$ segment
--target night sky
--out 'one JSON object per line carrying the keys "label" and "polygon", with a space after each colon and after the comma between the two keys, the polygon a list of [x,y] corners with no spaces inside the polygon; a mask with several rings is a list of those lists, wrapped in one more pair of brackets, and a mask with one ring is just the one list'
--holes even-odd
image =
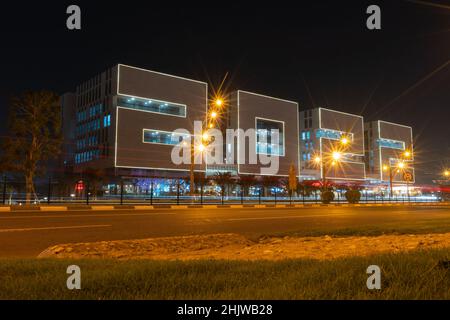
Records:
{"label": "night sky", "polygon": [[[302,110],[320,106],[363,115],[367,121],[380,119],[412,126],[414,131],[418,182],[430,183],[450,161],[450,1],[433,1],[437,6],[426,5],[420,1],[346,1],[272,2],[271,6],[258,2],[237,1],[183,2],[161,1],[90,1],[45,1],[2,3],[0,25],[1,49],[0,114],[4,136],[9,96],[28,89],[48,89],[61,93],[73,90],[77,84],[118,63],[122,63],[209,82],[216,88],[227,71],[229,75],[226,85],[228,90],[241,89],[297,101]],[[82,11],[82,31],[69,31],[66,27],[66,7],[71,4],[78,4]],[[380,5],[382,13],[382,30],[371,31],[366,28],[366,8],[371,4]]]}

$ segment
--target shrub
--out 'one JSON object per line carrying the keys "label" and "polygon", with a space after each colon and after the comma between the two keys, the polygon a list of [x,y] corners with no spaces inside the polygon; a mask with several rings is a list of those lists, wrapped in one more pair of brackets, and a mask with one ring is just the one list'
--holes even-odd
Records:
{"label": "shrub", "polygon": [[333,201],[335,196],[333,192],[331,191],[324,191],[323,193],[322,191],[321,197],[322,203],[327,204],[328,204],[332,201]]}
{"label": "shrub", "polygon": [[348,190],[345,194],[345,196],[348,202],[352,204],[358,203],[360,201],[361,197],[361,192],[357,190]]}

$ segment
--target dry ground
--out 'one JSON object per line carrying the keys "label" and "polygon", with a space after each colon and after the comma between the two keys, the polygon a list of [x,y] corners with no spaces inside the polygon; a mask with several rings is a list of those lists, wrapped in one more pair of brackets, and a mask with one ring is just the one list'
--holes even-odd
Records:
{"label": "dry ground", "polygon": [[157,238],[138,240],[108,241],[59,245],[48,248],[40,254],[38,258],[53,258],[76,259],[96,258],[125,260],[136,259],[171,260],[196,260],[203,259],[226,260],[272,260],[295,259],[312,259],[325,260],[356,256],[368,256],[377,254],[402,252],[419,249],[433,249],[450,247],[450,232],[441,234],[386,235],[366,237],[362,236],[336,237],[325,236],[315,237],[266,237],[253,241],[236,234],[220,234]]}

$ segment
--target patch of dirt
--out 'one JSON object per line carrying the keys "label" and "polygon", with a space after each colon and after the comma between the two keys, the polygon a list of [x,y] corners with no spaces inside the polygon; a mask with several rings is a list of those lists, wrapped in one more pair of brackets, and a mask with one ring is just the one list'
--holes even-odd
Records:
{"label": "patch of dirt", "polygon": [[39,254],[38,258],[70,258],[74,259],[89,258],[108,258],[125,260],[132,259],[181,260],[214,259],[237,260],[276,260],[301,258],[321,260],[352,256],[364,256],[389,252],[394,253],[412,250],[450,247],[450,233],[443,234],[397,235],[385,235],[373,237],[286,237],[282,238],[272,237],[263,238],[256,242],[251,241],[243,236],[235,234],[196,235],[190,236],[157,238],[138,240],[106,241],[91,243],[63,244],[51,247]]}

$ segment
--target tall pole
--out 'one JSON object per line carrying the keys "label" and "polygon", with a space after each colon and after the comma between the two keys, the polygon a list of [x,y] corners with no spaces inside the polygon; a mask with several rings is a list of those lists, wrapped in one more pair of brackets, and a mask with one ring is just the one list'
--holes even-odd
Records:
{"label": "tall pole", "polygon": [[86,182],[86,204],[89,205],[89,182]]}
{"label": "tall pole", "polygon": [[391,199],[393,195],[393,174],[391,165],[389,165],[389,174],[390,190],[390,197],[389,195],[390,199]]}
{"label": "tall pole", "polygon": [[6,203],[6,183],[7,185],[6,175],[4,175],[3,178],[3,205],[7,204]]}
{"label": "tall pole", "polygon": [[410,198],[409,185],[409,181],[407,178],[406,183],[407,193],[408,201],[408,205],[410,202]]}
{"label": "tall pole", "polygon": [[150,197],[150,204],[153,205],[153,179],[151,182]]}
{"label": "tall pole", "polygon": [[324,166],[325,166],[323,159],[321,161],[321,168],[322,184],[322,191],[323,193],[326,189],[326,185],[325,172]]}
{"label": "tall pole", "polygon": [[195,140],[194,136],[192,136],[191,143],[191,154],[190,173],[190,192],[191,196],[194,196],[195,192],[195,179],[194,172],[195,166],[194,168],[195,156],[195,151],[194,142],[195,144],[194,138]]}
{"label": "tall pole", "polygon": [[180,195],[180,183],[178,179],[177,182],[177,200],[176,198],[177,202],[177,205],[179,205]]}
{"label": "tall pole", "polygon": [[48,187],[47,200],[47,204],[50,204],[51,192],[51,186],[52,180],[51,182],[51,178],[49,175],[48,183]]}
{"label": "tall pole", "polygon": [[120,205],[124,204],[123,203],[123,199],[124,189],[123,180],[121,180],[121,184],[120,199]]}
{"label": "tall pole", "polygon": [[202,206],[203,204],[203,198],[204,186],[204,182],[202,178],[201,184],[201,188],[200,193],[201,191],[200,198],[200,202]]}

